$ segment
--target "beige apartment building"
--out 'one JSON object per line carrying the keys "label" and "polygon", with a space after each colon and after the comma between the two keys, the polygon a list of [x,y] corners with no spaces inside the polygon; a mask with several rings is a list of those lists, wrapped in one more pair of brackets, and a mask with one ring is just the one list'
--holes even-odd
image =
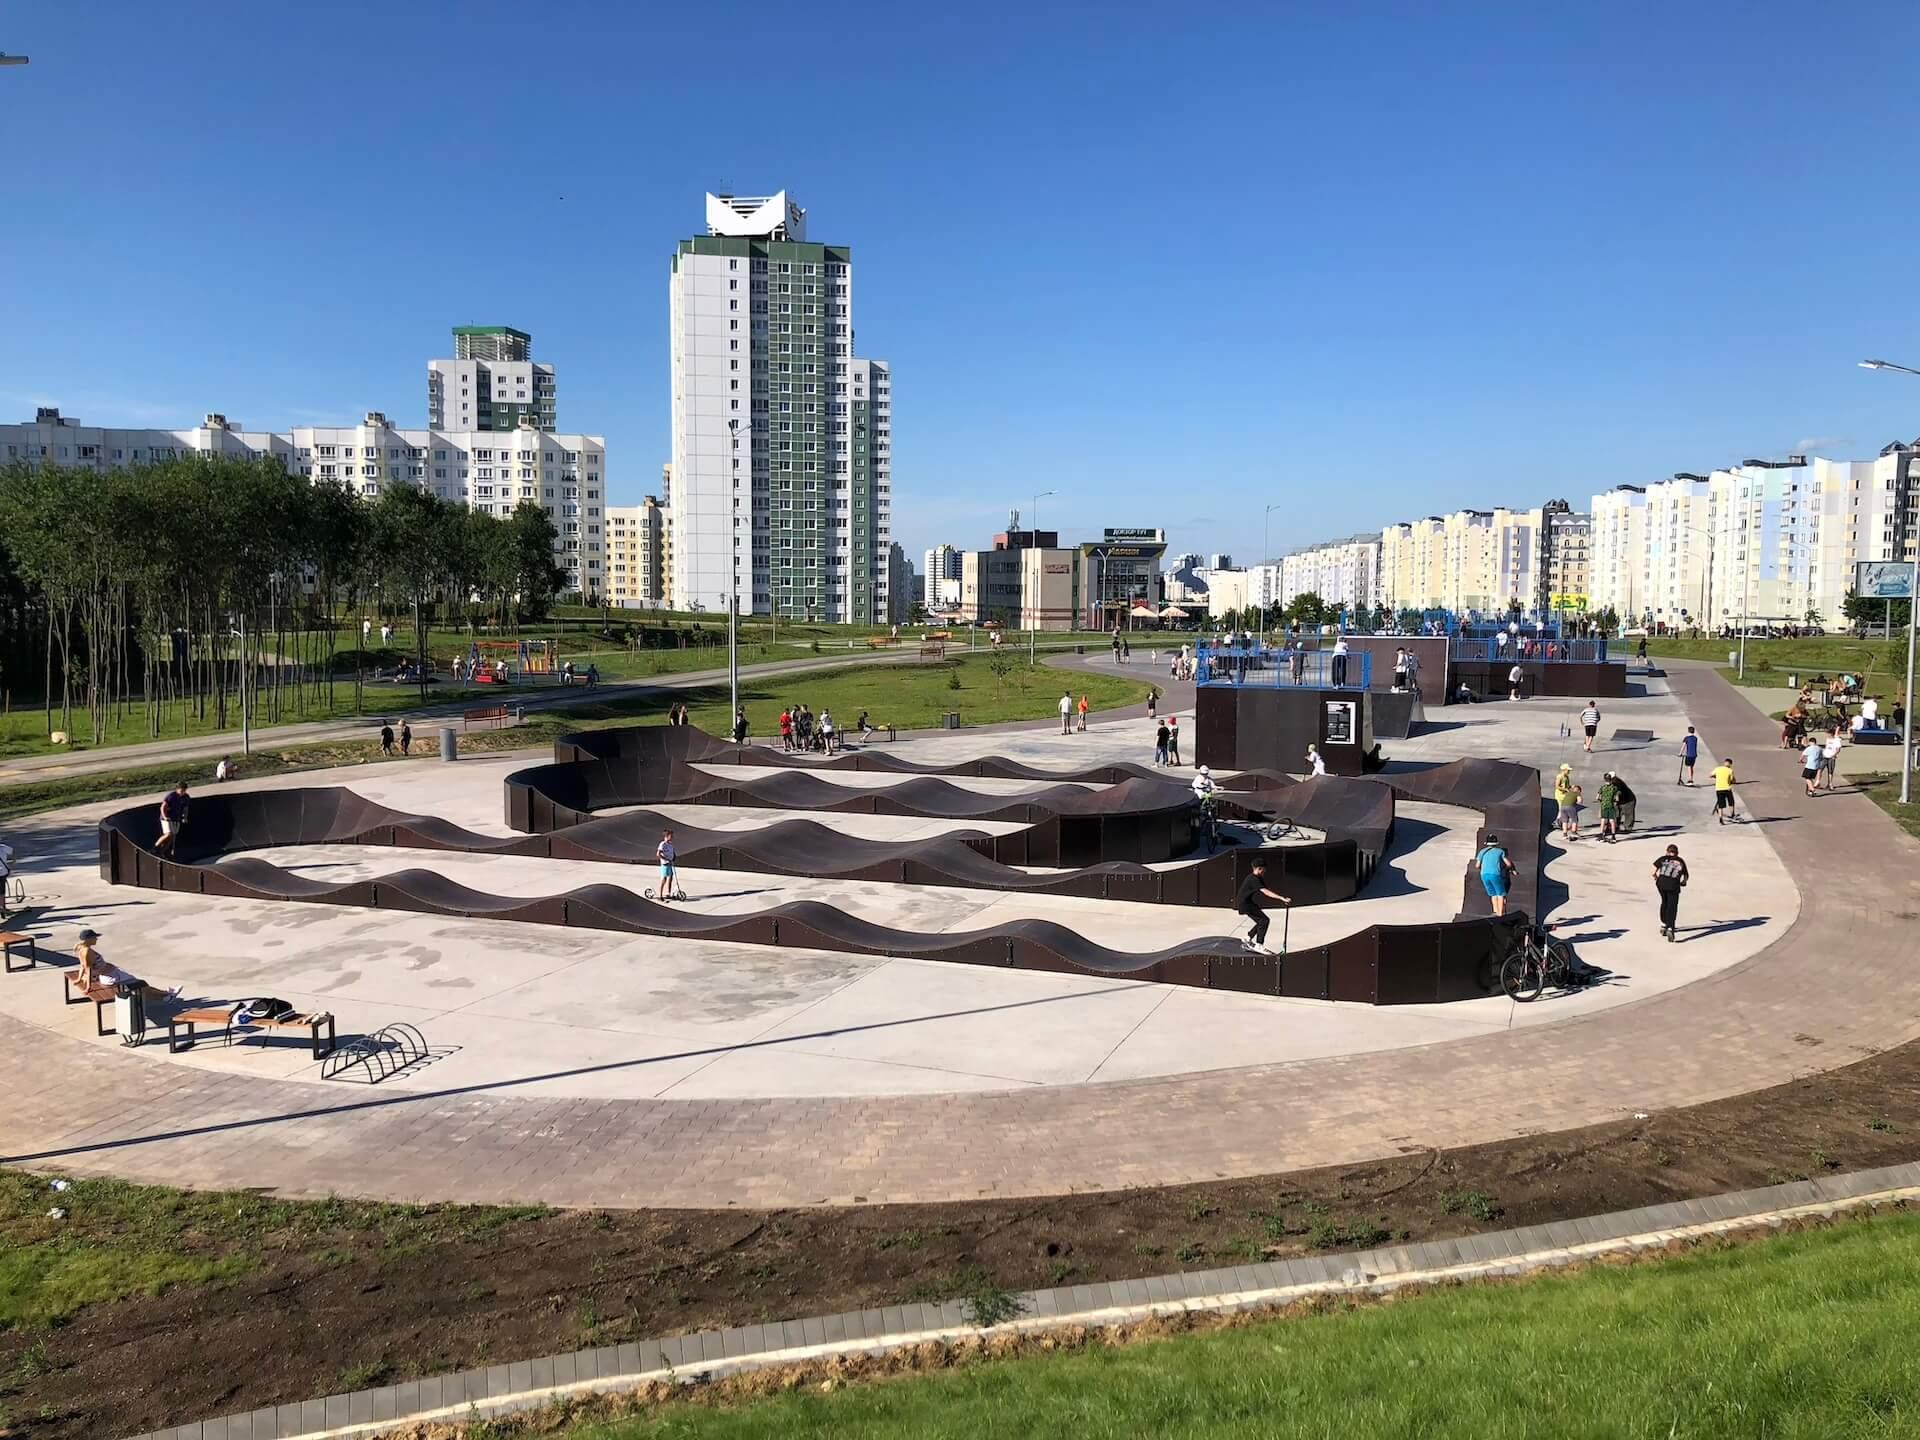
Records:
{"label": "beige apartment building", "polygon": [[647,496],[640,505],[607,507],[608,600],[615,605],[639,608],[666,608],[668,601],[666,593],[668,510],[656,496]]}

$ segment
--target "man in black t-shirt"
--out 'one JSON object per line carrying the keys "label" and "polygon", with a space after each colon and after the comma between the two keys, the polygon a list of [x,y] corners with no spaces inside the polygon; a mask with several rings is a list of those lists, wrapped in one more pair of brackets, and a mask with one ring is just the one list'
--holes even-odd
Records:
{"label": "man in black t-shirt", "polygon": [[1242,882],[1236,898],[1236,910],[1251,921],[1251,931],[1242,943],[1249,950],[1264,951],[1270,920],[1265,912],[1264,901],[1271,900],[1290,906],[1290,898],[1265,887],[1265,861],[1256,860],[1248,877]]}

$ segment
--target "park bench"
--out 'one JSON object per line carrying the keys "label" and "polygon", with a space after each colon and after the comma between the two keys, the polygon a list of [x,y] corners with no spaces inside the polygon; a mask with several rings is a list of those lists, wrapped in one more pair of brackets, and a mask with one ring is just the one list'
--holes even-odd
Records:
{"label": "park bench", "polygon": [[197,1026],[221,1026],[224,1043],[231,1044],[237,1011],[240,1007],[236,1006],[210,1007],[179,1011],[167,1016],[169,1053],[176,1053],[192,1048],[195,1043]]}
{"label": "park bench", "polygon": [[113,1026],[107,1022],[107,1009],[116,998],[116,988],[109,985],[82,986],[77,971],[62,970],[61,974],[64,994],[64,1003],[70,1005],[93,1002],[96,1010],[96,1033],[101,1036],[115,1034]]}
{"label": "park bench", "polygon": [[511,723],[508,708],[503,705],[466,711],[463,715],[463,729],[476,728],[490,729],[505,728]]}
{"label": "park bench", "polygon": [[314,1060],[322,1060],[336,1048],[334,1016],[329,1012],[297,1012],[271,1019],[251,1017],[236,1012],[232,1023],[242,1040],[250,1032],[283,1030],[307,1033],[310,1043]]}
{"label": "park bench", "polygon": [[943,659],[945,651],[945,643],[934,641],[929,641],[920,645],[919,654],[920,658]]}
{"label": "park bench", "polygon": [[[30,970],[38,965],[37,945],[33,936],[23,932],[0,931],[0,955],[4,955],[4,968],[7,973]],[[17,967],[14,962],[14,947],[23,944],[27,947],[27,963]]]}

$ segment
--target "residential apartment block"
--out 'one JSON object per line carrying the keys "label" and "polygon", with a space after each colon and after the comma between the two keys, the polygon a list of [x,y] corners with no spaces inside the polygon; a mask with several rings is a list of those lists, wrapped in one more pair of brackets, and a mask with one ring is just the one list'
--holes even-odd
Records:
{"label": "residential apartment block", "polygon": [[558,426],[555,367],[531,360],[531,335],[508,327],[471,326],[454,328],[455,358],[429,360],[427,370],[429,428],[477,431],[515,431],[525,418],[539,430],[552,431]]}
{"label": "residential apartment block", "polygon": [[666,543],[668,510],[656,496],[647,496],[640,505],[606,507],[607,575],[606,596],[614,604],[632,607],[664,608],[666,604]]}
{"label": "residential apartment block", "polygon": [[588,596],[605,593],[604,484],[606,453],[603,437],[538,431],[524,420],[514,433],[397,428],[380,412],[368,412],[360,425],[348,427],[296,427],[283,431],[250,431],[234,426],[222,413],[207,414],[199,427],[179,430],[90,428],[47,407],[30,424],[0,425],[0,463],[15,460],[103,470],[189,455],[275,458],[292,473],[338,481],[369,500],[395,484],[415,487],[482,512],[509,515],[523,500],[540,504],[554,521],[556,558],[567,574],[567,588]]}
{"label": "residential apartment block", "polygon": [[677,606],[724,611],[737,591],[742,612],[874,623],[890,614],[892,377],[884,362],[853,357],[853,268],[849,249],[806,240],[806,212],[782,192],[770,197],[706,196],[707,234],[680,242],[672,261],[670,309],[672,396],[672,585]]}
{"label": "residential apartment block", "polygon": [[1371,610],[1377,600],[1379,567],[1382,543],[1378,536],[1365,535],[1299,550],[1284,556],[1278,564],[1279,575],[1274,600],[1284,606],[1301,594],[1314,593],[1329,605],[1356,611]]}

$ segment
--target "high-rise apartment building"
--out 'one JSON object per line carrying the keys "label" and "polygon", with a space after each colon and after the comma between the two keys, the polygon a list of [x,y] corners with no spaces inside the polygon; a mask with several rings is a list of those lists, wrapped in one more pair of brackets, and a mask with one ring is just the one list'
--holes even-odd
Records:
{"label": "high-rise apartment building", "polygon": [[427,362],[429,428],[486,431],[513,431],[523,419],[530,419],[537,429],[553,430],[557,423],[557,399],[554,367],[531,360],[531,336],[508,326],[454,327],[455,357]]}
{"label": "high-rise apartment building", "polygon": [[1301,594],[1314,593],[1332,607],[1370,612],[1378,598],[1377,577],[1382,543],[1378,536],[1365,535],[1293,552],[1278,561],[1279,581],[1271,602],[1286,605]]}
{"label": "high-rise apartment building", "polygon": [[484,513],[508,516],[522,502],[540,504],[556,529],[555,558],[566,574],[564,587],[589,597],[605,594],[603,498],[606,454],[603,436],[541,432],[525,421],[512,433],[398,428],[380,411],[367,412],[361,425],[341,427],[298,426],[284,431],[246,431],[218,413],[206,415],[199,427],[178,430],[90,428],[52,408],[42,408],[31,424],[0,425],[0,464],[16,460],[101,471],[190,455],[274,458],[291,474],[340,483],[369,502],[394,486],[409,486]]}
{"label": "high-rise apartment building", "polygon": [[890,610],[892,383],[886,363],[853,358],[851,252],[806,240],[806,212],[782,192],[770,197],[706,196],[707,234],[681,241],[673,258],[670,288],[673,454],[673,589],[677,606],[725,611],[736,589],[742,611],[878,624]]}
{"label": "high-rise apartment building", "polygon": [[924,603],[931,610],[960,604],[963,558],[964,552],[950,544],[943,544],[925,552],[921,574],[924,585]]}
{"label": "high-rise apartment building", "polygon": [[647,496],[640,505],[606,507],[607,575],[607,597],[612,604],[651,608],[665,607],[665,569],[667,509],[656,496]]}

